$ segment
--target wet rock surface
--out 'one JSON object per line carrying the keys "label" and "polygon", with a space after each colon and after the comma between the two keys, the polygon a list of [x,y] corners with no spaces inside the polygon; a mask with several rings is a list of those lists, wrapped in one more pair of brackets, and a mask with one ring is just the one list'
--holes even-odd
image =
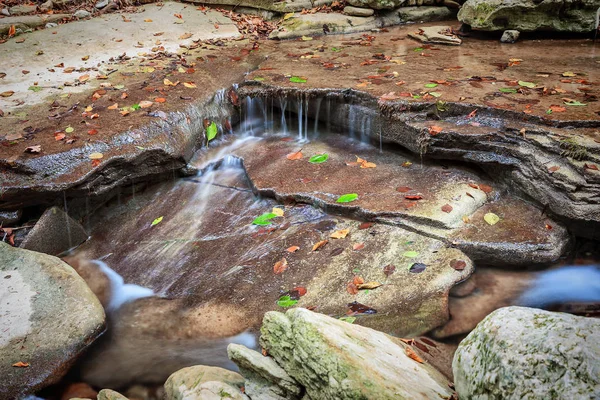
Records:
{"label": "wet rock surface", "polygon": [[460,344],[454,357],[453,366],[456,388],[459,396],[467,398],[474,397],[489,399],[519,399],[529,395],[535,398],[546,398],[550,397],[591,399],[600,396],[599,370],[600,344],[599,330],[600,324],[598,319],[575,316],[522,307],[507,307],[496,311],[488,316]]}
{"label": "wet rock surface", "polygon": [[101,305],[82,279],[66,264],[57,258],[43,254],[11,247],[4,243],[0,243],[0,266],[2,278],[0,282],[0,311],[2,315],[0,334],[0,372],[4,380],[0,388],[0,398],[17,398],[51,384],[59,381],[82,351],[103,332],[105,316]]}
{"label": "wet rock surface", "polygon": [[46,210],[28,234],[19,247],[26,249],[52,255],[58,255],[71,249],[86,241],[88,237],[88,235],[83,227],[66,213],[58,207],[53,207]]}
{"label": "wet rock surface", "polygon": [[394,9],[398,7],[403,4],[406,0],[349,0],[348,3],[354,6],[359,7],[366,7],[376,9],[378,10],[383,9]]}
{"label": "wet rock surface", "polygon": [[430,365],[418,361],[418,350],[397,339],[367,328],[354,325],[303,309],[297,308],[284,313],[272,312],[266,313],[261,330],[261,344],[282,368],[306,388],[307,395],[312,399],[353,398],[403,399],[448,397],[452,395],[447,379]]}
{"label": "wet rock surface", "polygon": [[460,9],[458,16],[459,20],[475,29],[490,31],[501,31],[507,29],[514,29],[522,32],[545,31],[572,32],[591,32],[595,27],[596,12],[600,4],[597,0],[546,1],[540,2],[529,0],[512,0],[508,1],[492,0],[467,0]]}
{"label": "wet rock surface", "polygon": [[443,44],[450,45],[460,45],[463,41],[458,37],[452,33],[452,28],[447,26],[433,26],[421,28],[414,32],[409,33],[409,36],[412,38],[425,43]]}

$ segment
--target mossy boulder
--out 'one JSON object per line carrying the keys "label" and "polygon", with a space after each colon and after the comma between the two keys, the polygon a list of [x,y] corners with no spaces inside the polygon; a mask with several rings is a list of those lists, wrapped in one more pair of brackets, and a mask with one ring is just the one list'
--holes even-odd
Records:
{"label": "mossy boulder", "polygon": [[418,352],[399,340],[386,334],[304,309],[298,308],[290,310],[285,313],[270,312],[265,315],[261,331],[261,344],[274,359],[289,375],[306,388],[306,393],[311,400],[340,399],[371,399],[386,400],[450,398],[452,394],[446,378],[437,370],[427,363],[418,361],[410,357]]}
{"label": "mossy boulder", "polygon": [[600,399],[600,320],[524,307],[506,307],[491,313],[460,343],[453,360],[453,370],[456,389],[461,399],[497,400],[524,399]]}
{"label": "mossy boulder", "polygon": [[600,0],[467,0],[458,13],[458,20],[477,30],[492,31],[517,30],[521,32],[546,31],[569,32],[590,32],[594,29],[596,12],[600,6]]}

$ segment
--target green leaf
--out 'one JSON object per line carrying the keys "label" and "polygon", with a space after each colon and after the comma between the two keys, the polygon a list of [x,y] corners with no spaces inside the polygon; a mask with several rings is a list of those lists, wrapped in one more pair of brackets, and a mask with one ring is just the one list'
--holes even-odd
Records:
{"label": "green leaf", "polygon": [[313,156],[309,159],[309,163],[318,164],[323,163],[327,161],[329,157],[328,154],[324,153],[322,154],[318,154]]}
{"label": "green leaf", "polygon": [[27,89],[32,91],[34,92],[38,92],[42,90],[43,88],[39,86],[31,86]]}
{"label": "green leaf", "polygon": [[331,50],[331,51],[336,52],[341,52],[341,49],[336,47],[332,47]]}
{"label": "green leaf", "polygon": [[403,255],[404,257],[413,258],[417,257],[420,254],[416,251],[412,251],[411,249],[411,251],[407,251],[403,253]]}
{"label": "green leaf", "polygon": [[352,194],[345,194],[339,197],[336,201],[338,203],[347,203],[352,202],[358,199],[358,194],[354,193],[350,193]]}
{"label": "green leaf", "polygon": [[414,48],[413,51],[417,52],[424,51],[424,48],[418,47],[416,48]]}
{"label": "green leaf", "polygon": [[490,225],[494,225],[500,221],[500,220],[499,216],[495,214],[490,212],[490,213],[485,214],[484,217],[485,222],[489,224]]}
{"label": "green leaf", "polygon": [[271,219],[278,217],[277,216],[277,215],[273,213],[265,213],[260,216],[254,219],[252,223],[252,224],[256,225],[265,226],[271,224]]}
{"label": "green leaf", "polygon": [[423,96],[417,95],[413,95],[412,98],[417,99],[421,98]]}
{"label": "green leaf", "polygon": [[141,106],[139,104],[135,104],[130,107],[131,109],[131,110],[135,111],[141,109]]}
{"label": "green leaf", "polygon": [[564,101],[564,104],[568,106],[587,106],[587,104],[579,102],[580,101],[569,101],[571,102]]}
{"label": "green leaf", "polygon": [[548,115],[552,114],[552,109],[548,109],[546,112],[547,116]]}
{"label": "green leaf", "polygon": [[70,126],[66,128],[65,131],[66,133],[70,133],[74,132],[74,128]]}
{"label": "green leaf", "polygon": [[349,316],[343,316],[345,317],[340,317],[339,320],[342,321],[346,322],[351,324],[355,322],[356,318],[357,317]]}
{"label": "green leaf", "polygon": [[265,78],[261,77],[256,77],[255,76],[254,81],[262,82],[265,81]]}
{"label": "green leaf", "polygon": [[424,85],[427,88],[434,88],[438,86],[438,84],[436,83],[428,83]]}
{"label": "green leaf", "polygon": [[285,295],[280,297],[277,301],[277,305],[278,305],[283,308],[288,308],[293,306],[298,303],[298,300],[291,299],[290,295]]}
{"label": "green leaf", "polygon": [[218,130],[216,123],[214,121],[210,123],[206,129],[207,141],[208,142],[209,142],[215,138],[217,136]]}
{"label": "green leaf", "polygon": [[517,90],[513,88],[499,88],[499,91],[503,93],[517,93]]}
{"label": "green leaf", "polygon": [[437,92],[433,91],[435,92],[429,92],[429,94],[437,98],[442,96],[442,93]]}
{"label": "green leaf", "polygon": [[125,85],[121,84],[117,85],[115,85],[114,88],[119,90],[125,88]]}
{"label": "green leaf", "polygon": [[522,81],[518,81],[518,84],[521,86],[530,88],[534,88],[536,85],[535,83],[531,82]]}
{"label": "green leaf", "polygon": [[163,216],[161,216],[153,220],[153,223],[152,221],[151,226],[154,226],[158,224],[163,220]]}
{"label": "green leaf", "polygon": [[302,77],[297,76],[293,76],[289,78],[290,82],[297,83],[306,83],[307,81],[307,79]]}

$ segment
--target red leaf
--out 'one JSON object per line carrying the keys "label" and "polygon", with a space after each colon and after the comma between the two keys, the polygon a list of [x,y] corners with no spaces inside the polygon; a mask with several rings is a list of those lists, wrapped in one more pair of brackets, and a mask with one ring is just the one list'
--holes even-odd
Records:
{"label": "red leaf", "polygon": [[445,205],[441,207],[441,209],[443,212],[450,213],[453,209],[452,205],[446,204]]}
{"label": "red leaf", "polygon": [[284,258],[283,257],[280,261],[276,262],[273,268],[275,274],[280,274],[284,272],[284,271],[288,269],[288,263],[286,259]]}
{"label": "red leaf", "polygon": [[420,195],[404,195],[405,199],[412,200],[418,200],[422,199],[422,196]]}
{"label": "red leaf", "polygon": [[413,189],[407,186],[401,186],[403,187],[398,187],[396,190],[401,193],[404,193],[408,192],[412,190]]}
{"label": "red leaf", "polygon": [[454,269],[458,271],[464,270],[464,269],[466,266],[467,265],[465,261],[461,260],[453,259],[450,262],[450,266]]}
{"label": "red leaf", "polygon": [[359,225],[358,229],[361,230],[367,229],[373,226],[373,223],[371,222],[364,222]]}

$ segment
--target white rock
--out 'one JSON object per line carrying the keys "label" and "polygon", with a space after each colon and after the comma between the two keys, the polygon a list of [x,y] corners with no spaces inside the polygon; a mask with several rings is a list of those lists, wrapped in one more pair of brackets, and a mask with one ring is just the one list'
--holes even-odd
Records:
{"label": "white rock", "polygon": [[78,10],[72,15],[75,17],[79,19],[83,19],[88,18],[91,16],[91,13],[85,10]]}
{"label": "white rock", "polygon": [[600,399],[600,320],[524,307],[507,307],[498,310],[487,316],[460,344],[453,359],[453,370],[456,389],[461,399],[493,400],[542,399]]}

